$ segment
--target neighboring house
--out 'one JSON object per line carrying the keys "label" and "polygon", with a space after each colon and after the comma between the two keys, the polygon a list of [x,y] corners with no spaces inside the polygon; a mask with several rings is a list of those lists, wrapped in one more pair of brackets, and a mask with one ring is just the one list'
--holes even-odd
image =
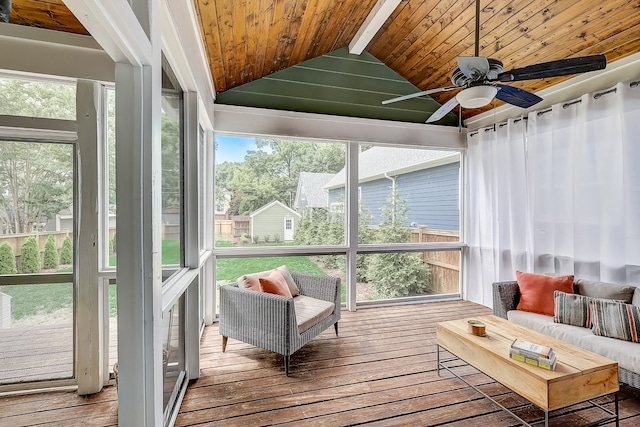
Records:
{"label": "neighboring house", "polygon": [[181,222],[181,207],[169,206],[171,207],[166,207],[162,209],[162,224],[179,225]]}
{"label": "neighboring house", "polygon": [[264,241],[266,235],[272,243],[278,235],[280,241],[292,241],[294,238],[294,233],[301,215],[278,201],[273,201],[251,213],[251,237],[258,237],[260,241]]}
{"label": "neighboring house", "polygon": [[[360,154],[359,163],[359,190],[358,195],[361,209],[368,210],[372,217],[372,225],[380,224],[382,220],[382,206],[388,203],[388,198],[394,187],[407,204],[407,226],[425,226],[432,229],[451,230],[459,230],[459,196],[460,164],[458,152],[388,147],[374,147]],[[344,168],[323,186],[329,193],[329,209],[334,212],[342,212],[344,208],[344,196],[345,174]]]}
{"label": "neighboring house", "polygon": [[232,192],[224,190],[223,189],[221,194],[216,193],[215,201],[214,206],[214,211],[215,219],[229,219],[228,210],[229,212],[232,196]]}
{"label": "neighboring house", "polygon": [[323,187],[336,175],[332,173],[322,173],[300,172],[299,179],[295,199],[293,206],[297,212],[303,214],[312,212],[314,208],[326,208],[328,205],[328,192]]}

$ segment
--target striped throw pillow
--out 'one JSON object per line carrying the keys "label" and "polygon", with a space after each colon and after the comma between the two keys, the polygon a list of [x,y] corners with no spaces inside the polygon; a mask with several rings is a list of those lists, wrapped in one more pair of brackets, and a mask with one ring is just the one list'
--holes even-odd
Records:
{"label": "striped throw pillow", "polygon": [[593,298],[590,303],[592,315],[592,330],[597,335],[629,341],[635,342],[639,342],[640,316],[640,307],[611,300],[599,299]]}
{"label": "striped throw pillow", "polygon": [[554,322],[583,327],[590,328],[592,323],[589,307],[589,301],[592,298],[577,294],[570,294],[556,290],[554,293]]}

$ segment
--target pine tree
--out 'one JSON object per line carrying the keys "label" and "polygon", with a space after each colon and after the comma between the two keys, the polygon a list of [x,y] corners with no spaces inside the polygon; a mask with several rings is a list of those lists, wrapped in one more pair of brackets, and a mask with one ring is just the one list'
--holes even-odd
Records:
{"label": "pine tree", "polygon": [[72,264],[73,253],[72,248],[72,244],[71,240],[69,236],[67,236],[64,240],[62,246],[60,254],[60,264]]}
{"label": "pine tree", "polygon": [[43,263],[44,268],[49,269],[53,269],[58,267],[59,263],[59,257],[54,237],[53,235],[49,235],[46,241],[45,246],[44,254]]}
{"label": "pine tree", "polygon": [[35,273],[40,272],[41,268],[40,252],[35,237],[32,236],[25,239],[21,247],[20,268],[20,273]]}
{"label": "pine tree", "polygon": [[0,247],[0,274],[16,274],[17,272],[15,259],[15,255],[11,246],[5,241]]}

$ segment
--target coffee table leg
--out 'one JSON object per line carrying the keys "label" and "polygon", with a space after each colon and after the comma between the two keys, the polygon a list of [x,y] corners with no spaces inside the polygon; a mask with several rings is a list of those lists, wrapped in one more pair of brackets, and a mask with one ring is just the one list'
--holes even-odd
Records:
{"label": "coffee table leg", "polygon": [[615,392],[615,408],[616,424],[615,422],[616,427],[619,427],[619,407],[618,396],[618,392]]}
{"label": "coffee table leg", "polygon": [[[437,346],[437,375],[440,376],[440,347],[438,343]],[[617,400],[616,401],[617,403]]]}
{"label": "coffee table leg", "polygon": [[544,409],[545,417],[545,427],[548,427],[549,425],[549,411],[545,410]]}

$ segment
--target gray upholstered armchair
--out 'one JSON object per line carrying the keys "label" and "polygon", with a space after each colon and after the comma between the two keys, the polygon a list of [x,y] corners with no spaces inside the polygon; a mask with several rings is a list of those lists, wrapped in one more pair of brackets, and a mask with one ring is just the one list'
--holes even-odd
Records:
{"label": "gray upholstered armchair", "polygon": [[222,350],[225,351],[228,337],[275,352],[284,356],[285,372],[288,377],[290,356],[299,349],[333,324],[338,335],[338,322],[341,316],[341,282],[338,277],[314,275],[290,272],[301,294],[293,298],[241,288],[235,283],[220,286],[220,323],[219,330],[222,337]]}

